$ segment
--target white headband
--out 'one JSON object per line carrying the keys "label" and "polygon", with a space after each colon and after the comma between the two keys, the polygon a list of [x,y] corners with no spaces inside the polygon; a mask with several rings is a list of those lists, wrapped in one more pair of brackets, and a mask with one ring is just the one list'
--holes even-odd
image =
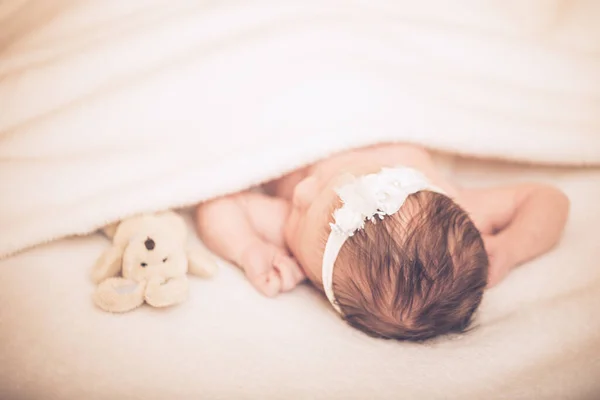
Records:
{"label": "white headband", "polygon": [[391,215],[396,213],[404,203],[409,195],[425,190],[435,191],[444,194],[442,190],[430,184],[423,174],[413,169],[404,167],[384,168],[378,173],[365,175],[341,186],[336,192],[344,205],[333,213],[334,223],[330,223],[331,229],[324,251],[322,267],[322,277],[325,294],[336,311],[341,314],[340,308],[335,298],[333,290],[333,270],[335,261],[339,252],[346,240],[358,230],[364,228],[365,221],[369,220],[376,224],[377,218],[383,219],[385,215]]}

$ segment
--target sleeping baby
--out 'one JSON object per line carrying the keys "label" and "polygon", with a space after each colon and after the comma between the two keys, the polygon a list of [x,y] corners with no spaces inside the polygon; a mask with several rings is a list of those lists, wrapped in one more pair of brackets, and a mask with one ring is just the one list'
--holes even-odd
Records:
{"label": "sleeping baby", "polygon": [[261,191],[247,191],[202,203],[197,209],[197,227],[201,238],[213,252],[240,267],[252,285],[265,296],[273,296],[292,289],[306,278],[324,292],[334,309],[351,325],[374,337],[403,340],[422,341],[442,334],[465,331],[481,300],[484,289],[498,283],[513,268],[549,250],[558,242],[567,219],[569,204],[567,197],[556,188],[534,183],[478,189],[460,188],[442,177],[429,153],[420,147],[402,144],[385,144],[340,153],[264,185]]}

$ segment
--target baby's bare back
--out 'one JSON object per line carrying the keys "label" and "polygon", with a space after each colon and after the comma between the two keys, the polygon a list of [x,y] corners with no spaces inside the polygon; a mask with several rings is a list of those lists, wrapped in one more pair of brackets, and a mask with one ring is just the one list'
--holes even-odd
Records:
{"label": "baby's bare back", "polygon": [[372,164],[374,171],[386,166],[390,167],[401,166],[410,167],[420,171],[424,174],[435,184],[447,190],[454,191],[450,183],[443,179],[437,170],[430,154],[425,148],[408,144],[380,144],[372,146],[341,152],[319,161],[307,167],[299,169],[277,180],[268,183],[263,187],[271,195],[291,200],[295,186],[309,175],[318,175],[323,180],[327,180],[351,167],[355,169],[357,165],[364,165],[366,170]]}

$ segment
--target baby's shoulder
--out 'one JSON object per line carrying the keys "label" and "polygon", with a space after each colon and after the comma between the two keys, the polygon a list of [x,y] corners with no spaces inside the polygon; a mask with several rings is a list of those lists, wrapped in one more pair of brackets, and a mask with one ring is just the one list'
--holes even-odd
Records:
{"label": "baby's shoulder", "polygon": [[320,173],[327,175],[330,171],[337,171],[343,169],[344,165],[370,161],[379,164],[392,167],[401,165],[418,169],[427,174],[431,168],[431,156],[427,150],[419,146],[402,143],[384,143],[340,152],[320,160],[306,167],[295,170],[277,179],[270,181],[263,185],[265,192],[273,196],[291,199],[296,185],[309,175]]}
{"label": "baby's shoulder", "polygon": [[287,174],[282,177],[268,182],[263,185],[264,190],[268,195],[279,197],[290,200],[292,198],[295,186],[307,176],[308,172],[308,168],[302,168],[291,172]]}
{"label": "baby's shoulder", "polygon": [[383,157],[386,159],[403,160],[408,163],[416,163],[431,159],[430,153],[424,148],[420,146],[406,143],[387,143],[365,148],[364,151],[376,156]]}

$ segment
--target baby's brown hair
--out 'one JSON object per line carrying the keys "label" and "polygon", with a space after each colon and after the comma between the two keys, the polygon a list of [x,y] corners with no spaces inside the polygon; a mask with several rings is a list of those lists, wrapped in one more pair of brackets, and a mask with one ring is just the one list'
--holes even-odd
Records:
{"label": "baby's brown hair", "polygon": [[487,280],[488,259],[480,233],[464,210],[447,196],[429,191],[423,191],[411,195],[398,213],[386,217],[377,223],[367,222],[364,229],[357,232],[345,242],[339,253],[334,267],[333,290],[345,320],[351,325],[374,337],[402,340],[421,341],[445,334],[465,331],[470,324],[473,315],[480,303]]}

